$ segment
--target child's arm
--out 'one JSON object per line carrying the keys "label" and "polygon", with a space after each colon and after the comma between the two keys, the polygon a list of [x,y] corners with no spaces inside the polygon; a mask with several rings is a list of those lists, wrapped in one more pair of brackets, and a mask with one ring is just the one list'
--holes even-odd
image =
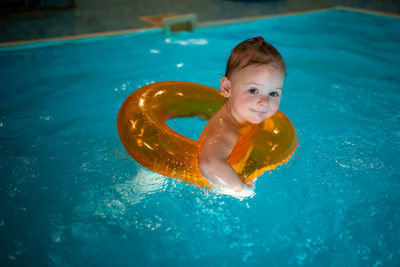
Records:
{"label": "child's arm", "polygon": [[243,183],[237,173],[227,161],[238,139],[237,131],[233,131],[229,129],[223,129],[226,127],[221,127],[209,138],[205,142],[200,154],[199,161],[199,166],[202,173],[205,178],[212,183],[226,188],[230,188],[237,192],[247,191],[251,191],[247,185]]}

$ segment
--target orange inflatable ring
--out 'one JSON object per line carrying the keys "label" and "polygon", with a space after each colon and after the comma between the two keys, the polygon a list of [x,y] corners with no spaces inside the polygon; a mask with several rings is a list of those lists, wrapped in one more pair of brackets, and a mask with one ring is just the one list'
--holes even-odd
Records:
{"label": "orange inflatable ring", "polygon": [[[150,170],[169,177],[179,178],[183,181],[209,187],[210,185],[200,172],[198,165],[198,160],[200,145],[197,141],[188,138],[176,132],[166,125],[166,120],[182,117],[200,116],[204,119],[209,119],[226,101],[217,89],[200,84],[178,81],[164,81],[150,84],[140,88],[132,93],[123,103],[118,113],[117,120],[117,127],[123,146],[132,158],[144,167]],[[252,126],[251,131],[240,137],[228,160],[241,178],[246,183],[288,160],[297,147],[298,139],[296,131],[290,120],[279,110],[275,115],[265,120],[261,124]]]}

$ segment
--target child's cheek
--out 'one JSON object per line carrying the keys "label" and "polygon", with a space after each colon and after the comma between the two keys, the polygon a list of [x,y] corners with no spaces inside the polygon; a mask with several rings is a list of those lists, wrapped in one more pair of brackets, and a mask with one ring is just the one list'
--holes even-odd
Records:
{"label": "child's cheek", "polygon": [[248,97],[245,97],[241,98],[238,102],[238,103],[241,107],[245,107],[249,106],[251,102],[249,98]]}
{"label": "child's cheek", "polygon": [[275,101],[271,103],[270,110],[271,115],[272,115],[278,111],[279,107],[279,101]]}

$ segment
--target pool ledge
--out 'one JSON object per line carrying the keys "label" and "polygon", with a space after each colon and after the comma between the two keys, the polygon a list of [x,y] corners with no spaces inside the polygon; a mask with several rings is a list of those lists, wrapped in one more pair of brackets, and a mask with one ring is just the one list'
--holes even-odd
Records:
{"label": "pool ledge", "polygon": [[[22,50],[27,45],[31,48],[57,44],[72,40],[91,39],[95,40],[112,36],[142,33],[161,32],[165,30],[163,28],[155,27],[147,27],[149,28],[130,29],[113,31],[82,34],[50,38],[5,42],[0,43],[0,51],[14,50],[16,46],[21,46]],[[395,17],[400,18],[399,14],[371,10],[365,9],[342,6],[336,6],[331,8],[315,9],[297,12],[290,12],[261,16],[255,16],[236,19],[219,20],[215,21],[201,22],[197,23],[199,28],[204,28],[227,25],[235,23],[243,23],[261,19],[281,17],[298,15],[326,11],[334,9],[345,10],[382,16]]]}

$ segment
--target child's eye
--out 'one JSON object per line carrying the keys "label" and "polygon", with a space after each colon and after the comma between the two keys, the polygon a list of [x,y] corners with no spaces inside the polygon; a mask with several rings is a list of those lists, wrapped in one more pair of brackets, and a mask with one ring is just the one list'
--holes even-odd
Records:
{"label": "child's eye", "polygon": [[279,96],[279,93],[277,92],[272,92],[271,91],[270,96],[275,97]]}
{"label": "child's eye", "polygon": [[247,91],[251,94],[258,94],[258,89],[254,88],[252,88]]}

